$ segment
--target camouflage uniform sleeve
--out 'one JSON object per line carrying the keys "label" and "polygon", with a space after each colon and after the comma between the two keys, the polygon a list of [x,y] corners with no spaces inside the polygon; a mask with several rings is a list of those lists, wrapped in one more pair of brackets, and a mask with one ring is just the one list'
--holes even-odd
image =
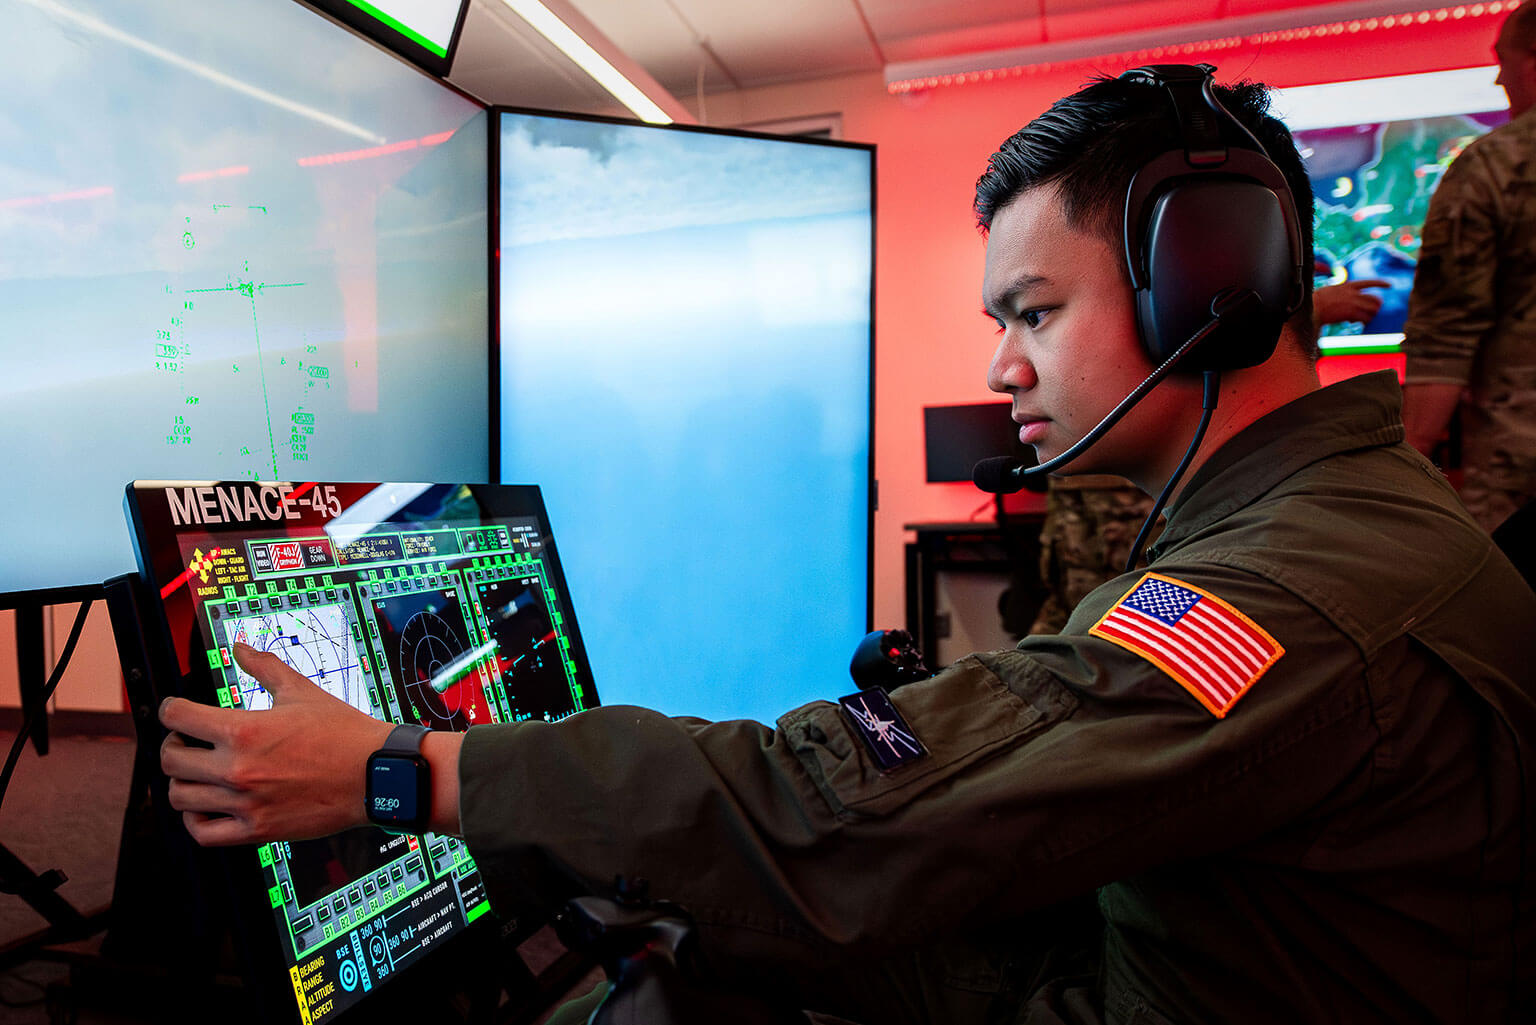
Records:
{"label": "camouflage uniform sleeve", "polygon": [[1498,175],[1487,146],[1473,145],[1454,161],[1434,193],[1422,233],[1422,242],[1405,327],[1406,376],[1409,381],[1467,384],[1480,342],[1495,325],[1499,211]]}

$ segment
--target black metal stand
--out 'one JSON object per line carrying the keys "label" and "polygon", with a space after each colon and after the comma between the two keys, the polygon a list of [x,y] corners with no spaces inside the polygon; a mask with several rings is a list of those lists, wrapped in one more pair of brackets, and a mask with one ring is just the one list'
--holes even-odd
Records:
{"label": "black metal stand", "polygon": [[14,612],[17,649],[18,682],[23,722],[32,722],[31,739],[35,750],[40,756],[48,754],[48,727],[42,694],[46,679],[44,664],[43,604],[29,602],[18,605]]}
{"label": "black metal stand", "polygon": [[[38,873],[0,842],[0,892],[18,895],[49,923],[43,930],[0,947],[0,968],[38,957],[47,946],[86,938],[104,927],[106,911],[85,915],[55,891],[68,879],[58,868]],[[39,756],[48,754],[46,707],[47,691],[42,622],[44,601],[21,602],[15,608],[19,686],[22,704],[22,731],[29,735]],[[19,741],[24,744],[28,738],[24,734]]]}
{"label": "black metal stand", "polygon": [[87,915],[82,913],[55,891],[68,878],[57,869],[36,873],[4,845],[0,843],[0,885],[8,892],[14,892],[49,922],[48,927],[0,947],[0,970],[25,961],[38,959],[47,947],[87,938],[105,927],[107,912],[103,910]]}

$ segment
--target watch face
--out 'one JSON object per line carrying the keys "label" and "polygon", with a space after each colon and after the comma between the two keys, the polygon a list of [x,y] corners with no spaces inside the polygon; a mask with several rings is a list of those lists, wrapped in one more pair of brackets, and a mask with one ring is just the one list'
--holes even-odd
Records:
{"label": "watch face", "polygon": [[418,826],[425,804],[426,765],[424,760],[410,755],[376,754],[370,759],[368,770],[367,812],[372,820],[383,825],[399,825]]}

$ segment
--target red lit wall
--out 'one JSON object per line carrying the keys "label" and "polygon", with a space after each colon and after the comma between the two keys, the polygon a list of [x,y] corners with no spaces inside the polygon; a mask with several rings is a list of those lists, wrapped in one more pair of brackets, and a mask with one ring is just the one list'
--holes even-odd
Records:
{"label": "red lit wall", "polygon": [[[844,139],[878,144],[877,190],[875,455],[881,502],[875,526],[874,624],[883,627],[904,625],[903,548],[910,522],[967,519],[985,498],[970,485],[924,483],[922,406],[996,399],[985,387],[985,372],[995,340],[993,324],[979,313],[984,244],[974,228],[970,207],[974,183],[997,144],[1063,94],[1073,91],[1095,72],[1113,74],[1151,59],[1133,61],[1105,59],[1042,72],[891,96],[880,75],[859,75],[709,97],[707,107],[710,124],[734,126],[840,113]],[[1386,30],[1348,32],[1285,42],[1247,43],[1162,55],[1162,61],[1208,61],[1218,66],[1218,80],[1254,79],[1281,87],[1492,64],[1491,46],[1500,18],[1469,16]]]}

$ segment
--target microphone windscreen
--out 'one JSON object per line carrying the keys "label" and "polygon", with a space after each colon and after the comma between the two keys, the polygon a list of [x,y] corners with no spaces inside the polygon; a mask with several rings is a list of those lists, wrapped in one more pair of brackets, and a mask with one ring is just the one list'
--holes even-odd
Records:
{"label": "microphone windscreen", "polygon": [[1018,471],[1025,465],[1015,457],[1004,456],[985,459],[976,463],[973,469],[973,481],[979,489],[992,493],[1002,494],[1016,492],[1022,485]]}

